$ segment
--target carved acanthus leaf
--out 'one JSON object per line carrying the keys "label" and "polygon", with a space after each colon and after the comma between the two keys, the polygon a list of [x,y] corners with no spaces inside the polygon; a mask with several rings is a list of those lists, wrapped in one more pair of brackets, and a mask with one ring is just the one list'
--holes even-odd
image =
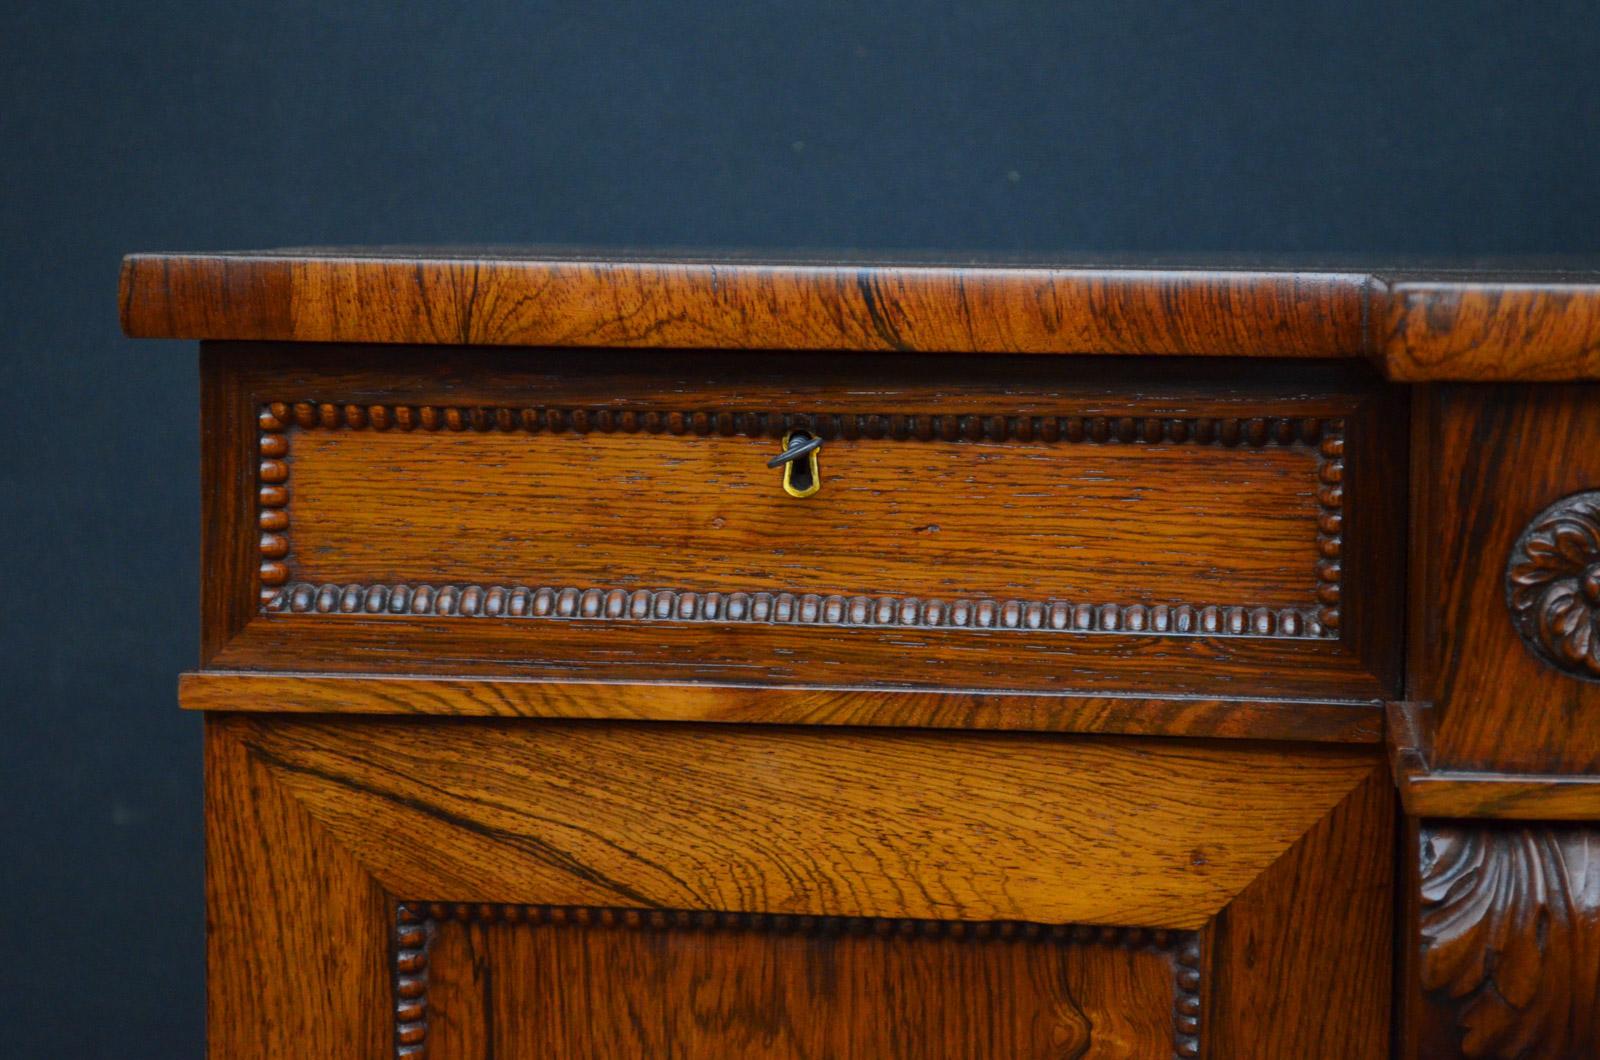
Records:
{"label": "carved acanthus leaf", "polygon": [[1422,987],[1434,1002],[1452,1011],[1462,1056],[1525,1060],[1600,1055],[1600,830],[1574,825],[1459,825],[1424,826],[1421,834],[1420,975]]}

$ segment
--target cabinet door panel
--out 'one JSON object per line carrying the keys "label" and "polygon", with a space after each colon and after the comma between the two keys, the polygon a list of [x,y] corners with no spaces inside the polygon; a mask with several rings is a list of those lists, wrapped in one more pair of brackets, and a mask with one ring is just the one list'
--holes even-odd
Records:
{"label": "cabinet door panel", "polygon": [[762,1057],[1167,1057],[1184,1048],[1179,1008],[1198,1011],[1198,993],[1190,989],[1200,951],[1194,933],[1056,926],[850,918],[770,917],[583,908],[403,905],[398,916],[421,925],[426,941],[428,1011],[416,1013],[432,1056],[486,1056],[534,1056]]}
{"label": "cabinet door panel", "polygon": [[[1376,750],[1100,738],[518,721],[304,719],[208,714],[212,1039],[221,1056],[279,1056],[285,1043],[327,1038],[334,1055],[371,1055],[380,1036],[403,1055],[678,1056],[1382,1056],[1389,1008],[1390,783]],[[1343,1020],[1338,1035],[1322,1028],[1331,1010]]]}

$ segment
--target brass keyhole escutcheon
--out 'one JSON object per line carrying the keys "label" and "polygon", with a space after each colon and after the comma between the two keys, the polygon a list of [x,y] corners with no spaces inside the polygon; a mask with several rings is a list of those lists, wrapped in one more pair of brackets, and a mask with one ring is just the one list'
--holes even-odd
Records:
{"label": "brass keyhole escutcheon", "polygon": [[823,440],[806,430],[794,430],[785,434],[783,439],[784,451],[768,461],[768,467],[783,467],[782,485],[785,492],[796,498],[810,497],[820,490],[819,451]]}

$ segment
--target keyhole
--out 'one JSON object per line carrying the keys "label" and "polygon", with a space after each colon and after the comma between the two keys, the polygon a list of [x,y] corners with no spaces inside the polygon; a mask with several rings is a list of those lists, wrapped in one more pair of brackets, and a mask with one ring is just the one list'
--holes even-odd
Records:
{"label": "keyhole", "polygon": [[[814,495],[820,488],[819,447],[815,447],[806,452],[783,463],[783,488],[791,497],[802,498]],[[786,434],[783,441],[785,451],[813,440],[815,436],[808,431],[796,430]]]}

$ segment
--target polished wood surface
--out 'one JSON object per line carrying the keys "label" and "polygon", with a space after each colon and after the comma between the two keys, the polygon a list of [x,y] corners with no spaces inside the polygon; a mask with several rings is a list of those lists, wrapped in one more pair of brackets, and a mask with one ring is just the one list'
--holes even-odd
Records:
{"label": "polished wood surface", "polygon": [[372,255],[314,251],[228,255],[137,255],[125,259],[122,278],[123,327],[139,337],[489,345],[1031,353],[1207,354],[1218,356],[1336,357],[1360,350],[1367,277],[1333,271],[1294,274],[1245,270],[1018,268],[801,264],[681,259],[622,261],[612,256],[549,257],[419,251]]}
{"label": "polished wood surface", "polygon": [[186,710],[595,719],[1051,731],[1239,739],[1375,743],[1384,739],[1380,705],[1356,701],[1334,702],[1015,694],[934,689],[776,687],[742,684],[601,683],[528,679],[459,679],[362,674],[336,675],[208,671],[183,674],[179,681],[179,701]]}
{"label": "polished wood surface", "polygon": [[[786,494],[766,460],[780,450],[781,425],[746,427],[750,434],[716,434],[717,410],[665,408],[631,418],[597,409],[579,434],[562,425],[588,411],[546,410],[530,424],[518,409],[483,409],[516,417],[509,430],[473,431],[424,406],[415,429],[371,429],[371,419],[391,406],[360,406],[357,423],[322,430],[309,402],[294,406],[312,427],[279,435],[289,460],[267,459],[266,474],[291,482],[286,532],[271,534],[267,546],[295,582],[311,586],[404,583],[503,584],[509,579],[553,591],[649,593],[649,615],[658,615],[661,591],[670,591],[674,618],[690,594],[813,594],[893,599],[892,623],[937,624],[949,617],[906,614],[902,602],[1060,602],[1069,608],[1242,605],[1267,610],[1274,632],[1317,634],[1317,564],[1338,545],[1319,542],[1319,520],[1340,515],[1318,498],[1327,480],[1343,473],[1320,449],[1342,447],[1342,431],[1311,419],[1262,418],[1254,445],[1247,424],[1231,418],[1196,429],[1187,421],[1160,421],[1150,441],[1142,423],[1133,442],[1114,444],[1118,422],[1097,417],[1031,417],[1022,440],[998,417],[972,442],[955,422],[941,441],[942,422],[894,424],[886,409],[874,437],[840,437],[834,414],[818,413],[820,490],[804,500]],[[915,393],[885,398],[902,423],[920,403]],[[1190,563],[1156,564],[1180,543],[1190,549]],[[1205,548],[1207,542],[1249,541],[1249,548]]]}
{"label": "polished wood surface", "polygon": [[355,858],[275,782],[224,721],[207,725],[205,751],[206,815],[207,1026],[208,1054],[214,1057],[379,1057],[391,1054],[393,997],[388,952],[391,901]]}
{"label": "polished wood surface", "polygon": [[1412,631],[1407,703],[1390,711],[1392,755],[1409,822],[1405,855],[1406,963],[1401,1041],[1406,1056],[1566,1058],[1600,1053],[1600,1024],[1596,1024],[1600,876],[1592,869],[1600,846],[1592,823],[1600,817],[1600,714],[1600,390],[1591,385],[1474,387],[1452,385],[1419,389],[1413,419]]}
{"label": "polished wood surface", "polygon": [[952,1060],[1003,1057],[1171,1057],[1185,1047],[1173,1011],[1194,995],[1177,981],[1199,954],[1191,933],[1011,923],[948,924],[935,921],[743,917],[564,908],[436,905],[417,907],[434,932],[426,964],[429,1004],[440,1016],[427,1022],[426,1045],[439,1057],[858,1057]]}
{"label": "polished wood surface", "polygon": [[1600,820],[1600,778],[1592,775],[1501,773],[1474,771],[1428,771],[1397,777],[1404,806],[1409,814],[1421,817],[1455,817],[1551,820]]}
{"label": "polished wood surface", "polygon": [[1405,811],[1413,817],[1563,820],[1600,820],[1600,777],[1587,773],[1563,773],[1539,774],[1435,767],[1432,740],[1435,719],[1432,705],[1402,702],[1388,704],[1386,712],[1391,768]]}
{"label": "polished wood surface", "polygon": [[[586,769],[587,742],[569,733],[570,765],[530,748],[572,726],[435,720],[400,722],[278,719],[207,715],[212,930],[212,1053],[231,1057],[431,1055],[690,1056],[1179,1056],[1362,1056],[1387,1033],[1387,854],[1365,844],[1386,835],[1393,796],[1375,754],[1260,747],[1238,756],[1170,741],[978,738],[978,745],[1068,749],[1043,772],[1024,751],[989,759],[969,741],[909,740],[933,758],[881,752],[908,739],[885,731],[863,745],[841,733],[824,752],[804,730],[730,729],[694,759],[696,726],[579,726],[615,735],[628,752]],[[1185,928],[1136,922],[1151,906],[1123,874],[1149,856],[1143,827],[1165,827],[1147,811],[1163,802],[1196,815],[1178,876],[1228,875],[1235,891]],[[1003,896],[1018,913],[1071,907],[1027,897],[1029,874],[1059,894],[1091,862],[1102,883],[1119,892],[1103,924],[1050,916],[993,918]],[[1306,811],[1243,877],[1215,861],[1242,849],[1223,834],[1254,832],[1295,805]],[[761,821],[795,821],[800,795],[821,780],[814,812],[834,833],[821,842]],[[771,864],[768,911],[744,911],[726,888],[748,889],[762,856]],[[1130,803],[1122,820],[1098,821],[1088,802],[1105,777],[1104,807]],[[814,857],[831,849],[862,873],[815,872]],[[1206,759],[1239,767],[1219,784],[1189,770]],[[671,761],[655,765],[646,751],[654,734],[672,737]],[[885,804],[856,816],[846,805],[856,794]],[[1058,818],[1050,785],[1080,807]],[[1249,791],[1272,792],[1278,804],[1263,811]],[[1343,1015],[1337,1029],[1322,1025],[1331,1006]],[[1006,847],[1031,830],[1039,846]],[[987,864],[993,884],[965,874]],[[728,740],[751,743],[730,757]]]}
{"label": "polished wood surface", "polygon": [[1395,797],[1387,775],[1377,770],[1239,894],[1209,927],[1204,942],[1210,957],[1205,986],[1209,1057],[1384,1057],[1390,1055],[1392,1002],[1395,986],[1393,947],[1395,874],[1390,850],[1395,842]]}
{"label": "polished wood surface", "polygon": [[[206,713],[210,1036],[215,1056],[1017,1056],[1559,1058],[1600,1056],[1600,839],[1600,385],[1600,275],[1592,272],[935,261],[385,250],[136,256],[124,265],[123,316],[130,333],[202,338],[202,666],[180,683],[182,704]],[[821,437],[819,493],[796,499],[765,463],[792,430]]]}
{"label": "polished wood surface", "polygon": [[344,719],[295,720],[251,716],[230,719],[231,731],[317,821],[341,839],[394,895],[444,894],[454,901],[634,905],[816,915],[1023,920],[1198,928],[1383,763],[1374,749],[1236,745],[1109,738],[601,723]]}
{"label": "polished wood surface", "polygon": [[[1430,765],[1436,769],[1585,774],[1600,770],[1600,591],[1584,588],[1590,570],[1600,571],[1600,507],[1555,521],[1532,562],[1514,558],[1513,550],[1551,505],[1600,486],[1600,387],[1575,385],[1561,388],[1445,386],[1419,392],[1415,414],[1416,554],[1413,566],[1414,598],[1438,603],[1414,611],[1409,699],[1434,703]],[[1526,636],[1515,620],[1524,608],[1558,609]],[[1566,669],[1558,661],[1569,648],[1577,651]]]}
{"label": "polished wood surface", "polygon": [[133,255],[123,262],[122,324],[130,336],[176,338],[490,345],[958,352],[1370,358],[1395,381],[1600,379],[1600,273],[1363,269],[1094,265],[794,261],[674,254],[624,256],[577,252],[431,249],[355,250],[335,248],[234,253]]}
{"label": "polished wood surface", "polygon": [[1475,276],[1395,278],[1384,284],[1380,329],[1374,338],[1387,377],[1398,382],[1441,380],[1500,380],[1545,381],[1600,379],[1600,275],[1479,277]]}
{"label": "polished wood surface", "polygon": [[556,682],[664,682],[676,684],[934,690],[1131,697],[1162,700],[1218,699],[1248,707],[1248,700],[1329,702],[1354,701],[1375,705],[1392,687],[1370,674],[1343,641],[1098,632],[1075,635],[1014,629],[855,627],[699,623],[632,623],[578,619],[545,622],[477,616],[399,616],[354,611],[334,615],[267,613],[256,617],[207,664],[216,670],[538,679]]}
{"label": "polished wood surface", "polygon": [[[560,681],[929,689],[1375,704],[1398,691],[1400,555],[1374,546],[1398,533],[1405,477],[1388,473],[1404,440],[1404,410],[1359,367],[1186,364],[1155,384],[1130,362],[770,355],[758,363],[714,354],[593,353],[580,374],[553,352],[445,349],[208,345],[207,420],[240,451],[208,464],[207,492],[233,499],[228,515],[205,525],[217,578],[238,578],[207,626],[233,631],[206,656],[210,670],[425,674]],[[787,496],[767,462],[784,432],[802,423],[824,437],[822,491],[804,501]],[[258,411],[249,437],[230,437],[223,419],[248,405]],[[255,481],[240,482],[237,460],[255,459]]]}

